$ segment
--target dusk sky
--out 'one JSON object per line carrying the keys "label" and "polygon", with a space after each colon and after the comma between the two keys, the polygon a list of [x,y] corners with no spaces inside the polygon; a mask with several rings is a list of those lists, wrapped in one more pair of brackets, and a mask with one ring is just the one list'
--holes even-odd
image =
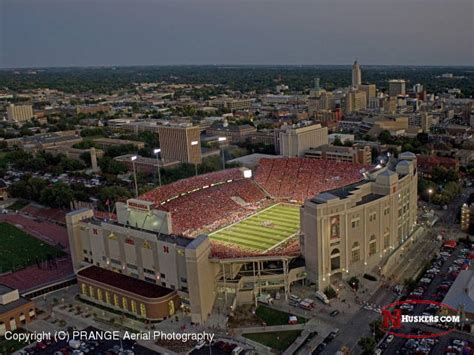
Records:
{"label": "dusk sky", "polygon": [[0,67],[94,66],[127,65],[230,64],[349,64],[356,58],[363,64],[468,65],[474,65],[474,6],[471,0],[227,0],[0,0]]}

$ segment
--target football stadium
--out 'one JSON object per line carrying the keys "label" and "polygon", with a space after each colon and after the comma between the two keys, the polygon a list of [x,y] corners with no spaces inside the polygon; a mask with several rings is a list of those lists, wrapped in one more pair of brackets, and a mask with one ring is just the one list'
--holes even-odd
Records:
{"label": "football stadium", "polygon": [[220,258],[261,254],[293,254],[298,251],[296,234],[299,228],[299,208],[305,199],[320,192],[348,185],[363,179],[363,173],[370,167],[361,165],[307,158],[282,158],[280,159],[261,159],[255,171],[244,168],[235,168],[184,179],[151,191],[139,197],[138,200],[150,202],[152,207],[162,211],[162,218],[154,223],[164,226],[162,232],[192,237],[204,233],[209,235],[215,255]]}
{"label": "football stadium", "polygon": [[[100,217],[91,209],[80,209],[69,213],[66,218],[73,266],[79,280],[82,298],[150,321],[173,316],[176,309],[188,312],[195,323],[204,323],[215,307],[234,307],[240,304],[253,303],[261,293],[281,292],[287,298],[294,282],[314,282],[317,288],[325,287],[330,281],[377,267],[401,244],[405,242],[416,224],[416,156],[403,153],[404,160],[382,167],[375,168],[358,164],[311,158],[262,158],[254,169],[233,168],[180,180],[154,189],[136,198],[116,203],[112,213]],[[126,298],[137,306],[130,309],[97,297],[98,292]],[[158,289],[151,294],[162,295],[152,299],[133,291],[144,287],[143,281]],[[100,272],[99,268],[116,272],[113,285],[104,278],[92,277]],[[399,219],[390,209],[401,211]],[[116,291],[119,284],[124,284],[123,292]]]}

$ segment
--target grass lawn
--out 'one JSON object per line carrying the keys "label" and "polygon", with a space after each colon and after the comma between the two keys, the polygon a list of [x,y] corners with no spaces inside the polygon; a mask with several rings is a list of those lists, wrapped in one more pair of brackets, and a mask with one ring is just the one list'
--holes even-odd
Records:
{"label": "grass lawn", "polygon": [[[268,326],[283,325],[287,325],[288,323],[289,317],[291,314],[263,306],[259,306],[256,310],[256,315],[265,322]],[[299,324],[305,323],[308,319],[301,317],[297,317]]]}
{"label": "grass lawn", "polygon": [[[0,354],[10,354],[28,345],[27,343],[15,341],[16,340],[7,340],[3,337],[0,337]],[[18,329],[13,332],[15,333],[27,333],[29,332],[23,329]]]}
{"label": "grass lawn", "polygon": [[54,258],[59,256],[66,255],[62,251],[50,245],[27,234],[21,230],[7,223],[0,223],[0,273],[2,273],[30,265],[35,263],[38,258],[40,261],[47,260],[49,256]]}
{"label": "grass lawn", "polygon": [[301,330],[292,330],[288,331],[273,332],[259,333],[255,333],[243,334],[243,336],[247,338],[269,347],[277,350],[282,351],[286,350],[298,337],[301,333]]}
{"label": "grass lawn", "polygon": [[282,204],[276,204],[237,223],[210,234],[210,238],[224,243],[228,243],[251,249],[262,251],[269,249],[296,233],[299,228],[299,207],[294,205]]}

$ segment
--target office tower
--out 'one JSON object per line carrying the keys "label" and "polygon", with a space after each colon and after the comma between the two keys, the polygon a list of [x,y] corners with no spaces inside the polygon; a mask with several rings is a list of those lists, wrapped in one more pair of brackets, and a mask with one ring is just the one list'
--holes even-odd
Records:
{"label": "office tower", "polygon": [[433,117],[433,116],[424,111],[422,112],[421,113],[421,127],[423,132],[428,133],[430,132],[430,129],[432,125]]}
{"label": "office tower", "polygon": [[32,105],[18,105],[10,104],[7,108],[7,117],[8,121],[17,122],[25,122],[31,120],[34,116],[32,108]]}
{"label": "office tower", "polygon": [[345,102],[345,112],[348,113],[355,112],[366,109],[367,105],[366,92],[365,92],[361,90],[357,90],[355,91],[351,91],[346,95]]}
{"label": "office tower", "polygon": [[394,80],[390,80],[389,83],[389,96],[391,97],[395,97],[399,95],[405,95],[406,93],[406,84],[405,80],[396,79]]}
{"label": "office tower", "polygon": [[176,161],[176,160],[187,163],[197,164],[201,162],[200,130],[200,126],[192,126],[192,124],[187,123],[185,124],[176,124],[160,126],[158,130],[162,159],[166,161]]}
{"label": "office tower", "polygon": [[368,106],[370,99],[375,98],[376,96],[376,85],[374,84],[364,84],[359,86],[359,90],[364,91],[366,94],[366,100]]}
{"label": "office tower", "polygon": [[360,66],[356,60],[353,65],[352,68],[352,87],[354,88],[358,88],[361,83],[361,71]]}
{"label": "office tower", "polygon": [[304,126],[290,126],[279,131],[279,141],[280,155],[287,156],[303,156],[305,151],[311,148],[320,146],[328,143],[328,131],[327,127],[322,127],[319,123],[314,125]]}

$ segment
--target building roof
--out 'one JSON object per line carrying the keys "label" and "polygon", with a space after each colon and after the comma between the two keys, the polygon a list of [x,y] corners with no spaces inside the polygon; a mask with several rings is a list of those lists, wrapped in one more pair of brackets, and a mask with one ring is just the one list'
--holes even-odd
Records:
{"label": "building roof", "polygon": [[[1,315],[14,309],[29,303],[32,302],[26,298],[20,297],[19,298],[13,301],[6,304],[0,304],[0,315]],[[4,284],[0,284],[0,295],[4,295],[13,291],[15,291],[15,289],[5,285]]]}
{"label": "building roof", "polygon": [[174,290],[161,286],[157,285],[112,271],[95,266],[91,266],[79,271],[76,275],[83,277],[132,293],[148,298],[161,298],[175,292]]}
{"label": "building roof", "polygon": [[459,274],[452,286],[450,288],[443,301],[446,304],[454,308],[458,309],[462,306],[465,312],[470,313],[474,313],[474,270],[462,270]]}

